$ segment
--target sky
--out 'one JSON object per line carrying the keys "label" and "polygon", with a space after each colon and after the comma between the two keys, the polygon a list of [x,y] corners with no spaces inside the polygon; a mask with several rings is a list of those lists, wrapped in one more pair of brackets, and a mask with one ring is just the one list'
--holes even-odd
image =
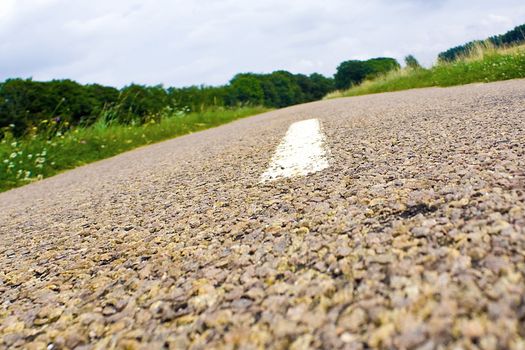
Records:
{"label": "sky", "polygon": [[181,87],[191,85],[218,85],[227,83],[236,73],[247,72],[268,73],[280,69],[307,74],[317,72],[331,77],[341,61],[382,56],[394,57],[401,62],[406,55],[412,54],[425,66],[433,65],[439,52],[474,39],[482,39],[495,34],[501,34],[525,22],[525,1],[519,0],[233,0],[0,0],[0,80],[18,77],[38,80],[71,79],[84,83],[97,83],[119,87],[132,83]]}

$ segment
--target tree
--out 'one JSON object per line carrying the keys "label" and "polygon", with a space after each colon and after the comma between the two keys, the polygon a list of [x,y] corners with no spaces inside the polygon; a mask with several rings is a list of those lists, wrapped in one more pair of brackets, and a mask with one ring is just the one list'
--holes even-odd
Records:
{"label": "tree", "polygon": [[300,95],[300,99],[296,101],[296,103],[300,103],[309,102],[314,100],[313,95],[314,89],[315,87],[313,82],[310,78],[309,76],[302,74],[295,74],[293,77],[295,81],[296,85],[297,85],[301,92]]}
{"label": "tree", "polygon": [[369,67],[370,71],[366,78],[371,78],[380,75],[388,73],[390,71],[399,69],[400,66],[396,59],[384,57],[380,57],[378,58],[373,58],[366,61],[365,60],[365,64]]}
{"label": "tree", "polygon": [[302,96],[302,92],[298,84],[293,75],[289,72],[280,70],[282,71],[276,71],[270,74],[268,78],[275,88],[277,100],[273,101],[272,107],[276,107],[279,108],[296,104],[301,102]]}
{"label": "tree", "polygon": [[343,89],[347,89],[354,85],[361,83],[370,72],[368,68],[363,61],[354,60],[350,60],[341,63],[337,68],[336,73],[334,76],[336,88],[341,90]]}
{"label": "tree", "polygon": [[158,117],[159,113],[167,106],[169,101],[167,91],[160,85],[149,87],[135,84],[131,84],[121,90],[121,94],[119,102],[119,108],[118,121],[125,124],[133,122],[143,123],[149,120],[149,119]]}
{"label": "tree", "polygon": [[409,55],[404,58],[406,66],[411,69],[421,69],[422,67],[417,60],[413,55]]}
{"label": "tree", "polygon": [[264,93],[261,86],[259,79],[256,74],[250,73],[244,73],[242,74],[237,74],[230,82],[231,88],[232,102],[239,104],[262,105],[264,101]]}
{"label": "tree", "polygon": [[359,84],[366,79],[374,77],[380,74],[384,74],[392,70],[397,69],[400,67],[398,62],[392,58],[379,57],[367,60],[368,61],[351,60],[343,62],[337,67],[336,73],[334,76],[336,89],[346,89]]}
{"label": "tree", "polygon": [[56,123],[61,123],[69,125],[76,125],[82,122],[88,124],[96,119],[105,103],[114,102],[118,93],[117,89],[98,86],[84,86],[71,80],[55,80],[48,82],[36,82],[29,79],[11,79],[5,81],[0,88],[0,128],[10,124],[15,124],[14,132],[18,137],[33,126],[38,126],[43,122],[52,120]]}
{"label": "tree", "polygon": [[330,92],[335,91],[335,84],[334,79],[326,77],[318,73],[312,73],[309,77],[312,87],[310,93],[310,101],[320,100]]}

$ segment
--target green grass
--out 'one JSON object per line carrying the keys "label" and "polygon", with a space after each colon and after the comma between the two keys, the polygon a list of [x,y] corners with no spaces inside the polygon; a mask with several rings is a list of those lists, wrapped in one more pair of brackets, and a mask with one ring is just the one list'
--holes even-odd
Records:
{"label": "green grass", "polygon": [[440,63],[429,69],[413,69],[405,68],[365,82],[348,90],[331,93],[326,98],[334,98],[369,94],[435,86],[445,87],[480,82],[488,82],[519,78],[525,78],[525,46],[504,49],[484,48],[476,50],[467,57],[451,63]]}
{"label": "green grass", "polygon": [[0,191],[5,191],[40,179],[49,177],[62,171],[112,156],[137,147],[216,126],[241,118],[261,113],[269,110],[261,107],[245,107],[231,110],[223,109],[198,113],[176,114],[162,118],[157,122],[151,122],[143,125],[135,126],[113,125],[106,123],[101,119],[90,127],[78,127],[63,134],[57,133],[50,137],[48,132],[42,132],[20,139],[15,139],[9,136],[0,141]]}

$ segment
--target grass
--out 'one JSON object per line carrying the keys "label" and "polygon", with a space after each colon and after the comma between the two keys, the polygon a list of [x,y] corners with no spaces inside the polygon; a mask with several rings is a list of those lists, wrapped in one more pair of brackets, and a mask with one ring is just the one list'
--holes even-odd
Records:
{"label": "grass", "polygon": [[496,48],[485,45],[474,48],[467,56],[450,63],[439,63],[429,69],[414,69],[406,68],[391,72],[383,76],[362,83],[345,91],[337,91],[326,96],[327,99],[333,98],[353,96],[418,88],[437,86],[443,87],[480,82],[488,82],[519,78],[525,78],[525,45],[507,48]]}
{"label": "grass", "polygon": [[236,109],[221,109],[199,113],[177,113],[146,124],[135,126],[128,126],[108,123],[102,118],[93,125],[88,127],[78,127],[64,133],[56,132],[50,138],[49,131],[54,128],[42,126],[45,132],[39,132],[21,139],[15,139],[9,135],[0,141],[0,192],[32,182],[55,175],[59,172],[112,156],[137,147],[216,126],[241,118],[264,112],[268,110],[261,107],[244,107]]}

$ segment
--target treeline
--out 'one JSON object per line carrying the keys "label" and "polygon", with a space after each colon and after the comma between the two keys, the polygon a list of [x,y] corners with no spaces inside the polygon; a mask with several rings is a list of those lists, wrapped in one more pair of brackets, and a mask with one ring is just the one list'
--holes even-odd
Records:
{"label": "treeline", "polygon": [[467,55],[478,46],[487,46],[501,47],[518,44],[525,43],[525,24],[516,27],[512,30],[504,34],[493,36],[485,40],[475,40],[459,46],[450,49],[439,54],[437,59],[441,62],[451,62]]}
{"label": "treeline", "polygon": [[214,87],[208,86],[195,86],[180,88],[157,86],[148,86],[133,84],[120,89],[96,84],[83,85],[71,80],[55,80],[47,82],[40,82],[29,79],[10,79],[0,84],[0,139],[7,130],[16,136],[20,136],[31,130],[37,131],[41,124],[51,122],[64,128],[68,128],[78,125],[90,125],[102,117],[105,121],[123,124],[140,124],[182,111],[204,111],[212,108],[244,106],[263,106],[273,108],[280,108],[296,104],[319,100],[336,89],[345,89],[366,79],[399,67],[397,60],[390,58],[378,58],[365,61],[347,61],[340,64],[334,77],[328,77],[315,73],[308,75],[279,71],[268,74],[243,73],[237,75],[226,85]]}
{"label": "treeline", "polygon": [[279,108],[295,104],[318,100],[334,89],[334,80],[318,74],[304,75],[278,71],[270,74],[240,74],[234,77],[228,85],[215,87],[203,86],[196,86],[181,88],[165,88],[161,86],[147,86],[134,84],[118,89],[97,84],[82,85],[71,80],[55,80],[47,82],[40,82],[29,79],[10,79],[0,84],[0,128],[10,127],[15,136],[19,136],[41,123],[51,121],[69,126],[93,124],[100,117],[122,124],[141,124],[166,114],[181,111],[203,111],[211,108],[256,105]]}

